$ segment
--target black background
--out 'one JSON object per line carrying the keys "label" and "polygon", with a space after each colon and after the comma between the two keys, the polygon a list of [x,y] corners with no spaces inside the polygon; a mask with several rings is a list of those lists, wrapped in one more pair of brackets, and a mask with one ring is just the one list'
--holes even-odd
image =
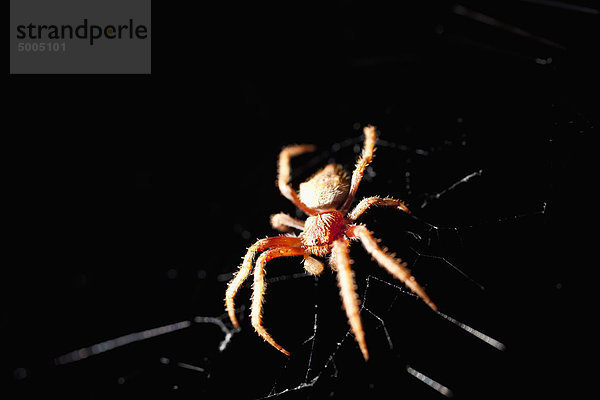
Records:
{"label": "black background", "polygon": [[[290,399],[359,396],[442,397],[406,372],[406,364],[450,388],[458,398],[528,395],[569,395],[586,390],[588,340],[593,313],[586,311],[594,294],[586,289],[592,268],[588,240],[595,234],[590,218],[592,192],[590,139],[597,130],[597,47],[592,38],[598,15],[519,1],[459,4],[536,35],[532,37],[468,18],[452,1],[402,4],[343,2],[332,4],[224,4],[220,7],[153,5],[153,76],[10,76],[5,171],[9,184],[4,196],[14,200],[4,214],[10,219],[3,295],[6,377],[16,398],[44,395],[84,398],[157,394],[189,398],[258,398],[303,383],[310,353],[313,358],[309,379],[322,372],[314,386],[284,394]],[[254,335],[247,317],[242,317],[242,329],[223,352],[217,351],[223,333],[214,325],[201,324],[66,365],[53,365],[56,356],[119,336],[201,316],[222,316],[226,274],[233,272],[251,241],[274,233],[267,218],[278,210],[294,214],[293,206],[279,195],[275,186],[277,152],[289,143],[316,143],[321,151],[296,160],[295,185],[310,176],[308,165],[320,166],[331,157],[351,169],[362,124],[376,124],[382,140],[372,168],[376,175],[366,179],[358,195],[395,195],[418,207],[429,193],[439,192],[470,173],[482,169],[482,174],[407,217],[388,210],[372,210],[364,219],[387,246],[411,263],[415,274],[442,311],[505,343],[508,349],[499,352],[430,312],[424,305],[371,278],[366,306],[384,320],[394,346],[391,350],[378,321],[363,312],[371,360],[365,364],[351,336],[334,356],[335,367],[322,368],[347,330],[333,273],[269,284],[264,324],[279,342],[294,353],[289,361]],[[352,249],[360,295],[364,294],[368,275],[393,282],[355,245]],[[284,276],[303,271],[297,259],[273,261],[268,276]],[[486,288],[482,291],[455,272],[442,259],[453,262]],[[314,352],[303,342],[312,335],[316,304],[318,321]],[[248,310],[250,288],[246,286],[236,300]],[[177,367],[176,362],[199,366],[204,372]],[[428,224],[459,229],[432,230]],[[442,258],[416,257],[415,251]]]}

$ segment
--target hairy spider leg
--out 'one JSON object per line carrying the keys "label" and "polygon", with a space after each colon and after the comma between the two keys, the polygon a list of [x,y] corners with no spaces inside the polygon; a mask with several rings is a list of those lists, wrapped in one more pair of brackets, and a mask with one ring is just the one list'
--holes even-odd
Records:
{"label": "hairy spider leg", "polygon": [[374,259],[392,275],[397,279],[404,283],[411,291],[417,295],[433,310],[437,310],[437,306],[431,300],[407,268],[405,263],[389,254],[378,246],[377,241],[369,230],[363,225],[353,225],[347,230],[346,235],[351,238],[356,238],[360,240],[366,251],[372,255]]}
{"label": "hairy spider leg", "polygon": [[365,137],[364,143],[361,155],[358,160],[351,179],[351,185],[348,196],[340,209],[341,214],[346,214],[350,207],[353,201],[367,166],[371,163],[374,151],[375,151],[376,132],[374,126],[368,125],[363,130]]}
{"label": "hairy spider leg", "polygon": [[291,354],[278,344],[265,329],[262,325],[262,310],[263,298],[266,287],[264,266],[268,261],[278,257],[285,257],[303,255],[305,254],[305,249],[298,247],[277,247],[264,252],[258,257],[254,271],[254,278],[251,311],[251,322],[256,331],[261,337],[278,350],[289,356]]}
{"label": "hairy spider leg", "polygon": [[344,240],[336,240],[333,244],[331,262],[337,271],[338,284],[340,289],[340,294],[342,301],[352,332],[365,360],[368,360],[369,356],[366,344],[364,331],[362,325],[359,306],[360,302],[357,296],[355,282],[348,250],[348,242]]}
{"label": "hairy spider leg", "polygon": [[315,215],[317,212],[303,203],[298,196],[289,183],[291,174],[290,159],[295,156],[308,152],[316,151],[316,145],[302,144],[304,145],[293,145],[285,147],[280,151],[278,162],[278,179],[277,181],[278,187],[283,196],[285,197],[304,212],[309,215]]}
{"label": "hairy spider leg", "polygon": [[263,250],[274,247],[297,247],[301,246],[301,242],[299,238],[284,236],[278,236],[261,239],[259,240],[249,247],[241,265],[238,271],[228,285],[225,298],[226,308],[230,319],[235,328],[239,328],[239,323],[235,314],[235,308],[234,299],[239,289],[250,273],[252,269],[253,260],[256,253]]}
{"label": "hairy spider leg", "polygon": [[291,231],[290,227],[291,228],[302,230],[304,229],[305,222],[301,220],[294,218],[289,215],[285,213],[280,213],[272,215],[270,221],[273,228],[278,230],[282,232],[287,232]]}
{"label": "hairy spider leg", "polygon": [[359,216],[363,214],[369,207],[374,206],[382,206],[393,207],[399,210],[409,214],[411,213],[405,204],[400,200],[395,199],[390,197],[381,198],[377,196],[372,197],[365,198],[359,202],[359,203],[352,211],[348,213],[347,218],[352,221],[356,220]]}

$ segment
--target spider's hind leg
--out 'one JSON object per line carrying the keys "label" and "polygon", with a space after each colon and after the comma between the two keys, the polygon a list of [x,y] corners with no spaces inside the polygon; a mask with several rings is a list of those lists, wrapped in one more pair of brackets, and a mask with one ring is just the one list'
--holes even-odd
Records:
{"label": "spider's hind leg", "polygon": [[278,162],[278,175],[277,184],[280,191],[284,197],[285,197],[304,212],[309,215],[315,215],[316,211],[303,203],[299,198],[296,192],[292,188],[289,182],[290,182],[291,171],[290,162],[291,158],[307,152],[311,152],[316,150],[316,146],[307,144],[302,145],[294,145],[288,146],[282,149],[279,155]]}
{"label": "spider's hind leg", "polygon": [[350,207],[353,201],[367,166],[371,163],[375,149],[376,135],[375,127],[369,125],[364,127],[363,131],[365,138],[362,152],[356,164],[351,180],[351,186],[347,197],[340,209],[342,214],[346,214]]}
{"label": "spider's hind leg", "polygon": [[372,206],[382,206],[393,207],[399,210],[409,214],[411,213],[407,206],[405,205],[403,201],[389,197],[381,198],[377,196],[373,196],[362,199],[359,203],[353,210],[348,213],[348,219],[354,221],[368,209]]}
{"label": "spider's hind leg", "polygon": [[304,221],[294,218],[284,213],[280,213],[272,215],[270,221],[273,228],[278,230],[282,232],[288,232],[292,230],[292,228],[296,229],[303,230],[305,225]]}

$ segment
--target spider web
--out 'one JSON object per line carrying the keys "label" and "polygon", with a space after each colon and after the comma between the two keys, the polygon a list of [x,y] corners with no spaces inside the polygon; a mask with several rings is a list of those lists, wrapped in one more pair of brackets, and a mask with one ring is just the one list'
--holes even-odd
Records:
{"label": "spider web", "polygon": [[[139,357],[139,351],[150,354],[112,372],[115,386],[126,387],[155,379],[174,392],[216,394],[231,380],[242,376],[243,398],[320,398],[324,396],[346,396],[356,391],[378,395],[399,386],[405,392],[427,397],[477,394],[479,389],[506,378],[506,371],[514,367],[508,357],[515,334],[520,335],[524,328],[506,329],[510,319],[500,305],[516,295],[502,287],[508,280],[502,277],[523,267],[525,258],[497,240],[522,230],[521,235],[544,235],[540,230],[546,218],[547,202],[536,190],[513,201],[502,200],[503,208],[480,203],[473,212],[467,208],[482,199],[466,201],[467,197],[494,188],[493,198],[509,188],[499,185],[492,166],[463,162],[445,175],[457,177],[451,180],[420,177],[422,165],[440,165],[440,161],[470,154],[468,135],[462,131],[456,139],[427,148],[413,148],[384,138],[378,141],[377,158],[367,171],[360,191],[362,195],[376,194],[389,195],[391,188],[401,188],[402,197],[408,197],[414,213],[410,217],[385,208],[369,210],[363,220],[383,243],[403,258],[440,307],[440,312],[432,312],[414,295],[376,265],[356,243],[351,249],[361,302],[361,313],[372,358],[368,363],[363,362],[341,309],[335,278],[330,271],[316,278],[299,271],[298,259],[276,260],[268,268],[268,288],[265,310],[266,325],[276,338],[292,350],[292,357],[287,359],[257,339],[247,319],[250,284],[238,294],[238,314],[242,324],[242,330],[233,329],[226,314],[200,315],[118,336],[54,356],[46,373],[51,376],[65,374],[77,364],[111,362],[110,352],[123,357]],[[335,160],[351,167],[363,141],[356,123],[352,137],[308,157],[295,171],[294,181],[302,180],[320,165]],[[204,268],[196,270],[196,279],[223,290],[232,273],[208,274]],[[40,374],[33,366],[14,369],[14,375],[20,382]],[[185,266],[166,268],[165,280],[178,281]],[[252,236],[249,227],[236,225],[235,230],[241,242]],[[436,220],[452,210],[457,220]],[[482,364],[491,368],[484,377],[478,370]],[[510,260],[510,265],[501,265],[491,258]],[[424,191],[421,179],[434,182]],[[187,350],[173,344],[182,340]],[[493,206],[493,212],[479,213]]]}
{"label": "spider web", "polygon": [[[183,144],[174,144],[174,156],[157,144],[157,172],[143,177],[136,192],[123,197],[144,211],[130,223],[126,211],[111,219],[108,212],[99,216],[111,222],[96,238],[103,245],[85,247],[85,241],[71,239],[52,265],[68,265],[62,273],[36,272],[36,283],[17,286],[15,312],[7,311],[11,337],[7,368],[12,384],[24,394],[59,393],[64,397],[91,397],[159,395],[193,398],[343,398],[395,396],[425,398],[479,398],[569,393],[586,386],[574,355],[579,354],[580,309],[572,296],[588,265],[581,238],[587,206],[581,184],[587,179],[590,144],[597,123],[564,92],[547,97],[519,92],[505,94],[499,84],[472,90],[458,100],[453,97],[469,85],[458,81],[430,91],[393,80],[397,70],[419,76],[416,66],[432,66],[439,60],[404,58],[354,57],[358,79],[366,83],[353,98],[367,99],[341,113],[326,108],[340,119],[318,128],[303,125],[282,137],[278,128],[290,126],[290,115],[274,106],[273,114],[283,114],[281,125],[265,129],[277,140],[258,146],[255,139],[246,140],[251,157],[244,148],[231,157],[253,167],[232,177],[234,189],[220,183],[222,177],[200,176],[205,167],[197,152],[185,153]],[[369,210],[361,219],[384,245],[405,261],[441,311],[435,313],[373,262],[357,242],[351,248],[370,360],[365,363],[347,325],[334,274],[327,270],[318,278],[305,274],[297,258],[273,260],[267,267],[268,288],[264,313],[265,328],[293,355],[288,359],[256,337],[248,320],[251,283],[247,282],[236,298],[241,329],[233,329],[222,307],[225,287],[246,248],[255,238],[278,234],[269,227],[267,216],[278,211],[295,212],[273,187],[275,156],[282,145],[297,141],[317,143],[321,150],[294,160],[293,181],[296,186],[322,165],[335,160],[351,171],[362,142],[360,130],[364,122],[377,124],[381,132],[373,164],[367,170],[357,196],[388,195],[405,199],[414,213],[409,216],[384,208]],[[490,16],[467,5],[454,5],[437,19],[433,31],[441,44],[435,55],[484,53],[499,72],[517,63],[537,68],[531,75],[547,77],[551,68],[566,68],[570,78],[576,74],[560,63],[565,44],[558,38],[547,39],[509,24],[500,7]],[[217,188],[222,198],[206,200],[207,194],[179,188],[203,181],[206,187]],[[389,85],[403,95],[371,96],[370,87]],[[46,255],[55,255],[49,247],[43,247],[44,257],[29,259],[46,267]],[[200,226],[214,226],[214,232],[199,234]],[[105,207],[112,199],[102,197],[96,205]],[[240,208],[239,192],[250,198]],[[434,83],[454,81],[450,73]],[[552,7],[568,4],[538,1]],[[80,272],[81,259],[91,264]],[[598,11],[584,7],[586,16]],[[435,99],[446,89],[451,95]],[[90,232],[77,224],[76,232]],[[328,137],[321,135],[336,125]]]}
{"label": "spider web", "polygon": [[[447,327],[425,315],[431,312],[418,301],[416,296],[385,274],[362,274],[361,291],[361,313],[371,331],[366,335],[375,339],[375,348],[388,354],[378,353],[378,357],[385,357],[385,363],[370,362],[369,368],[383,368],[393,358],[396,372],[411,377],[444,396],[452,396],[454,390],[415,367],[416,363],[426,371],[428,366],[422,364],[417,353],[411,362],[401,353],[406,352],[406,339],[397,330],[407,330],[398,326],[400,320],[412,326],[411,316],[404,316],[402,310],[409,306],[418,316],[414,319],[420,323],[426,318],[428,327],[414,327],[423,334],[435,324],[435,332],[446,331],[442,336],[465,336],[470,339],[469,346],[475,347],[488,345],[498,351],[505,351],[505,344],[491,336],[442,312],[435,313],[440,319],[450,323]],[[327,311],[322,311],[323,305],[321,301],[314,304],[313,329],[311,334],[303,341],[298,353],[285,363],[280,376],[274,383],[268,393],[260,398],[275,398],[280,396],[317,397],[339,395],[343,397],[351,394],[356,388],[338,388],[339,393],[331,389],[331,381],[339,380],[342,373],[351,375],[350,381],[375,373],[362,365],[357,352],[353,356],[347,353],[357,349],[349,329],[337,330],[339,336],[325,334],[320,331],[335,331],[321,322],[322,315],[336,310],[329,307]],[[414,230],[404,229],[393,237],[400,237],[408,242],[401,254],[414,272],[427,268],[434,268],[439,272],[429,279],[438,279],[441,274],[453,290],[468,291],[480,301],[486,288],[457,265],[454,259],[461,256],[450,252],[447,248],[464,248],[466,239],[471,239],[473,229],[478,232],[495,229],[504,224],[519,223],[529,219],[536,220],[543,218],[546,210],[546,202],[540,200],[539,204],[520,214],[510,215],[471,225],[457,226],[439,226],[413,216],[406,222],[406,216],[387,215],[384,223],[374,218],[370,221],[376,233],[386,224],[395,221],[401,226],[412,225]],[[454,191],[463,190],[462,185],[474,184],[470,181],[485,177],[484,169],[477,169],[437,191],[419,196],[416,209],[424,210],[436,201],[442,201]],[[434,157],[435,152],[445,152],[446,148],[414,149],[381,139],[378,143],[378,158],[386,157],[385,153],[400,152],[408,165],[414,163],[414,157]],[[321,155],[314,157],[305,164],[305,168],[297,168],[297,175],[303,175],[303,169],[314,170],[313,166],[324,161],[331,162],[331,156],[347,147],[351,147],[355,153],[359,153],[361,137],[335,144]],[[383,174],[375,173],[374,166],[367,171],[364,186],[375,183]],[[274,277],[271,282],[302,278],[311,278],[304,274],[293,274]],[[372,394],[384,393],[392,387],[388,385],[375,389],[375,383],[371,382],[368,386]],[[412,193],[410,174],[406,173],[403,178],[405,192]],[[359,368],[359,373],[342,368],[349,358],[354,360],[352,368]],[[321,335],[330,343],[329,349],[322,351]],[[318,291],[321,279],[314,277],[314,291]],[[386,214],[386,210],[373,210],[372,214]],[[477,321],[486,319],[479,315],[469,317]],[[447,142],[445,147],[453,148],[455,143]],[[360,264],[368,263],[368,258],[362,257]],[[503,357],[497,354],[488,354],[492,358]],[[329,305],[336,302],[329,299],[324,302]],[[407,340],[412,346],[419,340]],[[330,392],[321,392],[320,384]],[[403,365],[404,371],[398,371],[398,365]],[[333,285],[328,281],[329,291]],[[426,349],[431,355],[431,346]],[[456,379],[447,378],[451,383]],[[489,309],[479,311],[489,313]],[[464,137],[461,146],[465,146]],[[294,383],[298,377],[304,377]],[[397,382],[397,375],[392,382]]]}

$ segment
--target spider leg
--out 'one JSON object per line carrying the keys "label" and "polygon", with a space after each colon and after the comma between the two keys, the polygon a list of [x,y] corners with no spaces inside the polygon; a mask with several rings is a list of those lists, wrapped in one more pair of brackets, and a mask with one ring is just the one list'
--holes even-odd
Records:
{"label": "spider leg", "polygon": [[304,145],[293,145],[285,147],[280,151],[278,162],[278,178],[277,182],[279,189],[283,196],[290,200],[295,205],[308,215],[315,215],[316,211],[301,202],[298,196],[289,183],[291,170],[290,163],[291,157],[293,157],[308,152],[313,152],[317,147],[313,145]]}
{"label": "spider leg", "polygon": [[239,289],[248,276],[252,269],[253,260],[256,253],[263,250],[274,247],[289,246],[300,246],[302,241],[298,238],[283,236],[278,236],[259,240],[249,247],[241,265],[234,277],[229,283],[227,288],[225,301],[227,310],[231,321],[235,328],[239,328],[239,323],[235,314],[235,308],[234,299]]}
{"label": "spider leg", "polygon": [[393,207],[399,210],[410,214],[410,211],[404,203],[400,200],[395,199],[390,197],[381,198],[377,196],[365,198],[359,202],[359,203],[352,211],[348,213],[348,219],[354,221],[361,215],[371,206],[384,206]]}
{"label": "spider leg", "polygon": [[433,310],[437,310],[437,307],[431,300],[407,268],[405,263],[389,254],[378,246],[377,241],[369,230],[363,225],[352,225],[347,231],[347,236],[351,238],[359,238],[365,249],[372,255],[374,259],[392,275],[397,279],[404,283],[411,291],[417,295]]}
{"label": "spider leg", "polygon": [[343,305],[347,315],[352,332],[365,360],[368,360],[369,356],[365,340],[365,336],[361,321],[359,305],[359,300],[356,293],[356,286],[353,272],[351,268],[351,262],[348,249],[348,242],[341,240],[336,240],[333,244],[331,262],[335,267],[337,271],[338,283]]}
{"label": "spider leg", "polygon": [[266,287],[266,283],[264,277],[264,265],[269,261],[278,257],[286,257],[306,254],[303,248],[297,247],[277,247],[263,252],[256,261],[256,266],[254,270],[254,278],[252,299],[251,312],[251,322],[256,331],[261,337],[278,350],[289,356],[291,354],[279,345],[269,334],[262,325],[262,308],[263,298]]}
{"label": "spider leg", "polygon": [[294,218],[284,213],[279,213],[271,216],[270,222],[273,228],[283,232],[289,232],[293,228],[303,230],[305,225],[304,221]]}
{"label": "spider leg", "polygon": [[368,125],[363,130],[365,137],[362,153],[358,160],[351,179],[351,185],[348,196],[340,209],[343,215],[348,211],[353,201],[366,168],[371,162],[375,148],[376,134],[375,127]]}

